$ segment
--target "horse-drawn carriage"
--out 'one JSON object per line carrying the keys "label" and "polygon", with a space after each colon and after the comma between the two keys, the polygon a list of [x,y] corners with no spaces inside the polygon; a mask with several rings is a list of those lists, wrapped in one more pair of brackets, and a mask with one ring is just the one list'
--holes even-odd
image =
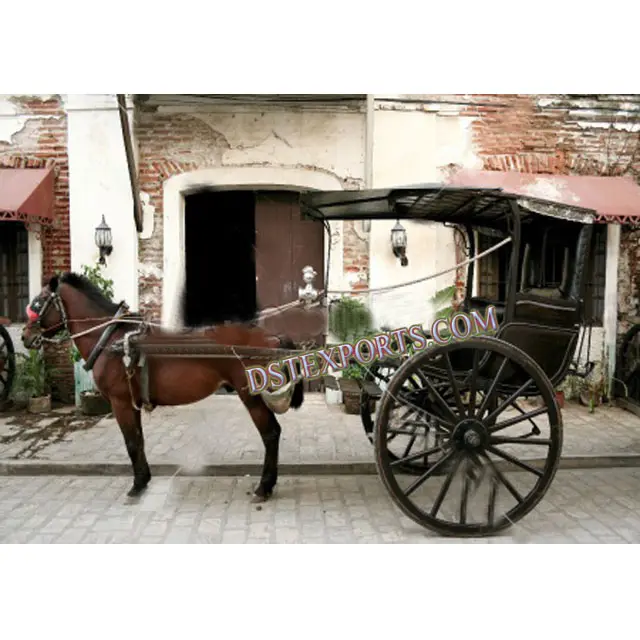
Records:
{"label": "horse-drawn carriage", "polygon": [[[495,310],[499,325],[495,337],[484,336],[434,345],[413,354],[381,359],[370,367],[361,402],[363,426],[374,445],[378,472],[396,504],[413,520],[440,533],[466,536],[487,535],[506,528],[534,508],[546,492],[557,470],[562,450],[562,420],[554,389],[569,375],[587,376],[593,364],[582,360],[585,333],[583,292],[592,243],[593,211],[533,198],[525,198],[495,189],[465,188],[435,185],[418,188],[306,194],[301,198],[305,214],[319,220],[411,219],[452,224],[464,231],[470,256],[462,312]],[[506,286],[502,298],[490,299],[473,296],[477,237],[484,235],[498,241],[508,239]],[[549,274],[547,255],[552,250],[560,259]],[[371,416],[371,397],[379,399],[375,419]]]}
{"label": "horse-drawn carriage", "polygon": [[[463,311],[484,313],[494,308],[499,325],[495,334],[436,343],[403,357],[381,360],[369,368],[368,393],[379,398],[374,421],[366,393],[363,402],[363,423],[374,445],[378,472],[396,505],[418,524],[444,534],[475,536],[494,534],[523,517],[540,502],[555,476],[562,450],[562,419],[554,389],[570,373],[581,375],[578,343],[584,318],[583,295],[595,217],[592,211],[535,198],[526,198],[497,189],[439,186],[344,192],[312,192],[301,194],[302,214],[319,221],[409,219],[445,223],[463,230],[470,253]],[[280,427],[274,414],[303,404],[302,383],[294,377],[278,392],[249,393],[245,367],[295,354],[291,345],[249,325],[228,325],[200,331],[168,332],[107,301],[80,277],[73,274],[52,280],[27,308],[30,320],[22,339],[29,348],[67,328],[104,395],[109,397],[135,471],[131,496],[145,489],[151,476],[145,454],[140,418],[140,408],[191,403],[208,396],[223,384],[234,387],[259,431],[265,446],[265,465],[255,497],[267,500],[276,484]],[[477,256],[489,254],[499,245],[506,248],[507,279],[495,299],[474,295],[474,272]],[[307,286],[300,290],[300,305],[325,304],[332,291],[316,292],[311,283],[312,269],[306,271]],[[484,252],[477,249],[479,235],[493,240],[494,247]],[[558,258],[553,268],[548,268],[545,253],[553,250]],[[393,374],[382,384],[384,369]]]}

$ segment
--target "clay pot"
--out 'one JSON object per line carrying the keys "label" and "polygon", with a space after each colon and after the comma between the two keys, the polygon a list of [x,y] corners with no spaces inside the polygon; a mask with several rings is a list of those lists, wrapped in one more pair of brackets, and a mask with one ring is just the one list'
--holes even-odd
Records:
{"label": "clay pot", "polygon": [[45,396],[37,397],[29,397],[27,404],[27,409],[29,413],[37,414],[38,413],[46,413],[51,411],[51,398],[50,394]]}
{"label": "clay pot", "polygon": [[80,409],[82,414],[89,416],[97,416],[109,414],[111,411],[111,405],[99,392],[91,391],[82,391],[80,394]]}

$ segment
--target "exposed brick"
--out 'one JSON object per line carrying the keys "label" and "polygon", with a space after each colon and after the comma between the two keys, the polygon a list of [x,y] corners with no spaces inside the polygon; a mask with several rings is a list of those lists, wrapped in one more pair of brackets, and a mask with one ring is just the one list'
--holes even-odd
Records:
{"label": "exposed brick", "polygon": [[[35,148],[23,144],[18,135],[14,144],[0,146],[0,167],[19,168],[41,168],[53,165],[55,173],[54,223],[52,227],[43,229],[41,234],[43,254],[43,280],[48,278],[56,271],[66,271],[71,269],[70,250],[68,160],[67,147],[67,120],[62,101],[57,97],[44,101],[32,96],[19,97],[15,96],[11,100],[19,106],[20,112],[36,116],[30,122],[36,134]],[[56,369],[56,373],[52,376],[54,385],[54,396],[66,401],[73,397],[74,381],[68,346],[48,347],[45,351],[45,359],[50,366]],[[43,118],[37,116],[49,116]]]}

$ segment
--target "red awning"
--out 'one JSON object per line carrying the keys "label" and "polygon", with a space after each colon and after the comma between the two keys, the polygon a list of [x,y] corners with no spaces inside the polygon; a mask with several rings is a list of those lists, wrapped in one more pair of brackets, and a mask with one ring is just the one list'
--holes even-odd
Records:
{"label": "red awning", "polygon": [[14,169],[0,168],[0,220],[21,220],[27,222],[38,222],[46,225],[51,223],[53,219],[54,191],[54,173],[53,168],[37,169]]}
{"label": "red awning", "polygon": [[640,186],[630,177],[610,177],[534,174],[514,172],[463,170],[452,175],[448,183],[456,186],[500,188],[506,192],[525,197],[534,197],[559,203],[593,210],[596,214],[596,220],[600,222],[627,224],[640,224]]}

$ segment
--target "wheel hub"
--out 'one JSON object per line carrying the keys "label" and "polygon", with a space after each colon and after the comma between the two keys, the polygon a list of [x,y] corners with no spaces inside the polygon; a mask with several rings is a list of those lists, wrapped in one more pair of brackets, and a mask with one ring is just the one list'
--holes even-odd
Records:
{"label": "wheel hub", "polygon": [[452,440],[456,448],[460,450],[476,451],[484,447],[488,437],[487,429],[480,421],[472,419],[466,419],[457,424],[452,435]]}

